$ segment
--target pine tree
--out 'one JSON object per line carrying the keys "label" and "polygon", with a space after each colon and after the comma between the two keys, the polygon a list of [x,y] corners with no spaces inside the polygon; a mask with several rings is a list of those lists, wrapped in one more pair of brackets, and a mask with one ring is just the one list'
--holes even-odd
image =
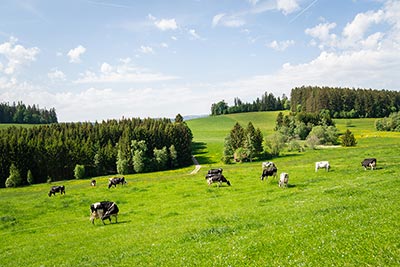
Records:
{"label": "pine tree", "polygon": [[6,187],[17,187],[21,185],[22,183],[22,178],[20,174],[20,172],[16,166],[15,166],[13,162],[10,167],[10,174],[8,178],[7,178],[5,183]]}
{"label": "pine tree", "polygon": [[353,133],[352,133],[348,128],[343,136],[341,136],[342,142],[342,146],[348,147],[353,146],[354,146],[358,143],[357,142],[355,138]]}

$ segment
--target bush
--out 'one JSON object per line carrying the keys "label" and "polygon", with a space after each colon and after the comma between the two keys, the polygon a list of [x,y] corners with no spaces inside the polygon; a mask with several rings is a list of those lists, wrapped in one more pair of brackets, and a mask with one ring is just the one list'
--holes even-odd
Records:
{"label": "bush", "polygon": [[11,164],[10,169],[10,176],[6,179],[5,186],[8,187],[16,187],[21,185],[22,183],[22,178],[19,171],[15,165],[13,164]]}
{"label": "bush", "polygon": [[342,144],[342,146],[346,147],[355,146],[356,144],[357,143],[353,133],[352,133],[348,128],[343,136],[341,136]]}
{"label": "bush", "polygon": [[31,170],[28,170],[27,177],[27,182],[30,184],[34,184],[34,178],[32,173]]}
{"label": "bush", "polygon": [[77,179],[83,179],[85,176],[85,169],[84,165],[81,165],[77,164],[74,169],[74,177]]}

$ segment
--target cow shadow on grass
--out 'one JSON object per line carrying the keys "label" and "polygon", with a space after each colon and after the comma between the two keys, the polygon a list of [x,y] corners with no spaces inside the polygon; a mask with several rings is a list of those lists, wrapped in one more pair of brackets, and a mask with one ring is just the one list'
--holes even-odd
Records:
{"label": "cow shadow on grass", "polygon": [[192,145],[192,153],[195,157],[201,166],[202,165],[216,163],[208,156],[205,155],[208,153],[207,148],[207,143],[203,142],[193,142]]}

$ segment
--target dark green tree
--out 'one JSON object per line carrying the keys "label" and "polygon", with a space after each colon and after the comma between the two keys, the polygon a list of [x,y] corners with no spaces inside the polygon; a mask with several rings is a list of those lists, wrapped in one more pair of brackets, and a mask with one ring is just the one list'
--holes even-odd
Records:
{"label": "dark green tree", "polygon": [[348,129],[347,129],[344,135],[341,136],[342,146],[347,147],[356,146],[357,142],[355,138],[353,133]]}

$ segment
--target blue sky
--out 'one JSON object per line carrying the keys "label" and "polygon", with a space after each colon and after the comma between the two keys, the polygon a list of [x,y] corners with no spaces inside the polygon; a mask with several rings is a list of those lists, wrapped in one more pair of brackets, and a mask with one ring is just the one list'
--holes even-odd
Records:
{"label": "blue sky", "polygon": [[238,97],[244,101],[252,101],[266,92],[280,97],[284,94],[290,96],[291,87],[309,85],[400,90],[400,1],[390,0],[185,0],[178,1],[76,0],[65,1],[35,0],[0,0],[0,102],[22,101],[28,105],[37,104],[43,108],[55,108],[60,122],[79,121],[97,121],[127,117],[173,117],[177,114],[186,115],[210,114],[211,104],[223,100],[232,106],[234,97]]}

